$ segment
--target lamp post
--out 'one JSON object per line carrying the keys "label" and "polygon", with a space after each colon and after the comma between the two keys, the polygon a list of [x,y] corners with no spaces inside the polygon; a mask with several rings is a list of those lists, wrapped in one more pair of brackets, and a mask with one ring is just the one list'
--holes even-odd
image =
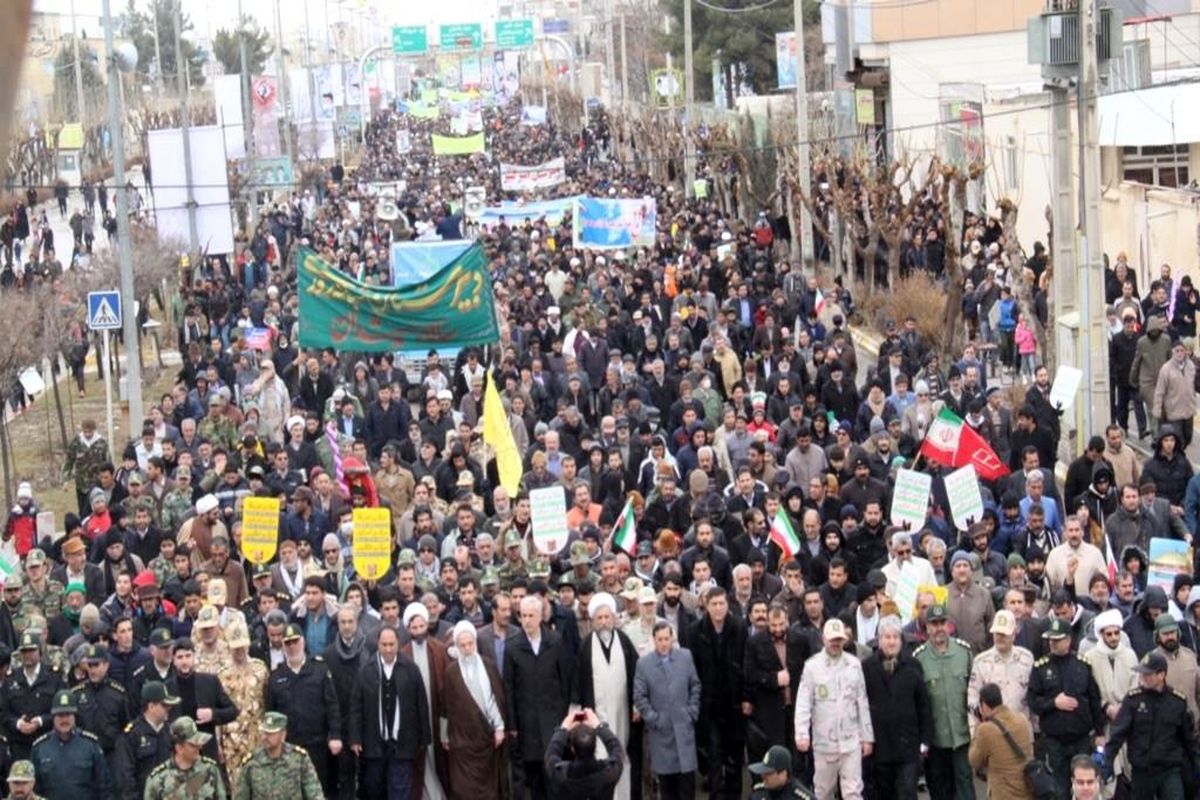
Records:
{"label": "lamp post", "polygon": [[[125,372],[129,410],[130,427],[140,426],[143,418],[140,347],[135,309],[133,266],[129,224],[129,204],[126,186],[124,139],[124,117],[119,91],[122,72],[131,72],[136,68],[138,57],[137,50],[130,44],[122,45],[120,49],[114,49],[113,19],[111,15],[110,0],[103,0],[103,20],[105,41],[108,58],[108,76],[107,80],[109,124],[112,139],[118,238],[118,254],[123,330],[127,360]],[[108,444],[115,449],[115,441]]]}

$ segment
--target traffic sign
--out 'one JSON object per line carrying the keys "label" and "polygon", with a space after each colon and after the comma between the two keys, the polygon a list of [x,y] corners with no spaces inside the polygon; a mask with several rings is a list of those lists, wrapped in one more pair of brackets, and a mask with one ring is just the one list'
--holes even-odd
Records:
{"label": "traffic sign", "polygon": [[481,50],[483,46],[483,32],[481,23],[464,23],[460,24],[442,24],[439,29],[439,44],[442,52],[474,50]]}
{"label": "traffic sign", "polygon": [[90,292],[88,296],[88,327],[93,330],[119,330],[122,326],[122,311],[119,291],[115,290]]}
{"label": "traffic sign", "polygon": [[542,21],[542,31],[544,35],[559,34],[565,34],[569,32],[569,21],[562,19],[546,19]]}
{"label": "traffic sign", "polygon": [[422,55],[426,53],[428,48],[426,27],[422,26],[393,26],[392,31],[392,44],[394,53],[400,55]]}
{"label": "traffic sign", "polygon": [[534,45],[534,24],[531,18],[517,19],[497,20],[495,24],[495,47],[499,50],[508,50],[529,48]]}

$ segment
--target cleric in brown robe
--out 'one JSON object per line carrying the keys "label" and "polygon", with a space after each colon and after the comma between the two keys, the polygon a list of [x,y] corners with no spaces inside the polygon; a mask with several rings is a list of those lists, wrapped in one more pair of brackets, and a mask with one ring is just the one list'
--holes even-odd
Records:
{"label": "cleric in brown robe", "polygon": [[412,797],[419,800],[446,800],[449,796],[445,790],[447,779],[446,754],[440,743],[441,738],[439,720],[442,715],[443,701],[443,680],[449,661],[445,645],[433,637],[429,624],[429,611],[420,603],[412,603],[405,610],[402,621],[411,638],[401,651],[418,668],[425,688],[432,732],[432,745],[418,757],[414,766]]}
{"label": "cleric in brown robe", "polygon": [[490,659],[480,656],[477,650],[477,631],[469,621],[462,621],[455,626],[452,636],[454,647],[450,653],[457,659],[448,665],[443,682],[442,711],[443,744],[449,755],[449,796],[457,798],[471,798],[475,800],[500,800],[505,766],[504,751],[505,730],[503,689],[499,672]]}

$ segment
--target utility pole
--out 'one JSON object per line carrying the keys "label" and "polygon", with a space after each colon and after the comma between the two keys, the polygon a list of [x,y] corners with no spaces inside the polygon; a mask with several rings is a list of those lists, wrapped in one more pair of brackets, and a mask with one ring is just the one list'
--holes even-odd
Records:
{"label": "utility pole", "polygon": [[1083,370],[1080,438],[1076,443],[1077,450],[1084,438],[1103,430],[1110,417],[1105,319],[1103,312],[1103,249],[1100,204],[1101,197],[1097,102],[1099,86],[1099,59],[1097,45],[1099,18],[1097,0],[1082,0],[1078,3],[1080,46],[1077,111],[1078,115],[1080,192],[1079,207],[1079,279],[1081,287],[1079,362]]}
{"label": "utility pole", "polygon": [[80,41],[78,32],[75,5],[75,0],[71,0],[69,9],[71,18],[72,37],[74,50],[74,72],[77,108],[76,120],[82,124],[85,120],[85,111],[83,81],[82,74]]}
{"label": "utility pole", "polygon": [[151,0],[150,10],[151,12],[151,24],[153,36],[158,88],[161,96],[165,88],[163,66],[160,47],[157,4],[155,0]]}
{"label": "utility pole", "polygon": [[692,0],[684,0],[684,33],[685,45],[684,60],[685,118],[683,128],[684,144],[685,192],[688,197],[694,196],[695,182],[695,156],[691,133],[694,123],[694,82]]}
{"label": "utility pole", "polygon": [[[107,81],[109,124],[112,139],[118,243],[118,264],[124,340],[127,359],[125,374],[129,407],[130,427],[139,426],[143,419],[142,388],[139,333],[134,309],[136,300],[133,273],[133,264],[129,224],[129,198],[125,188],[126,183],[124,139],[124,115],[118,89],[121,77],[114,47],[113,20],[111,15],[110,0],[103,0],[102,12],[107,59]],[[116,451],[116,443],[110,440],[109,445]],[[106,376],[110,366],[105,364]]]}
{"label": "utility pole", "polygon": [[283,130],[285,153],[289,161],[294,163],[291,129],[291,111],[289,103],[288,79],[283,51],[283,43],[280,6],[279,0],[275,0],[276,51],[277,61],[277,91],[282,103]]}
{"label": "utility pole", "polygon": [[177,85],[180,96],[180,115],[187,196],[188,219],[190,243],[190,250],[193,255],[198,255],[200,251],[199,242],[199,235],[196,217],[196,204],[193,185],[193,174],[191,156],[190,129],[190,113],[187,85],[188,66],[184,61],[181,43],[181,0],[176,0],[172,5],[172,19]]}
{"label": "utility pole", "polygon": [[249,193],[248,206],[248,233],[252,236],[257,224],[258,212],[255,160],[252,141],[251,126],[250,79],[248,63],[245,22],[242,6],[242,0],[238,0],[238,14],[239,48],[241,78],[240,82],[241,88],[244,138],[245,146],[245,160],[247,168]]}
{"label": "utility pole", "polygon": [[[796,77],[796,107],[798,184],[804,198],[811,198],[811,172],[810,165],[806,57],[804,42],[803,0],[794,0],[794,31],[797,58]],[[802,265],[806,270],[814,267],[814,248],[812,238],[813,227],[809,207],[802,201],[798,201],[799,230],[792,233],[800,240]]]}

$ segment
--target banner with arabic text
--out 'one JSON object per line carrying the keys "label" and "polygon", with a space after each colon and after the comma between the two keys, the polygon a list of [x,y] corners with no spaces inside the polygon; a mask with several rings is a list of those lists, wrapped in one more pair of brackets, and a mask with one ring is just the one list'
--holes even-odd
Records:
{"label": "banner with arabic text", "polygon": [[573,219],[573,240],[576,247],[586,247],[596,249],[614,249],[635,246],[652,246],[656,238],[656,203],[653,198],[615,199],[581,197],[576,200]]}
{"label": "banner with arabic text", "polygon": [[461,348],[497,342],[499,333],[495,315],[493,289],[482,244],[476,244],[421,283],[398,288],[367,285],[343,273],[308,248],[301,248],[298,263],[300,298],[300,346],[372,352],[436,348]]}
{"label": "banner with arabic text", "polygon": [[525,166],[501,163],[500,168],[501,188],[506,191],[529,191],[550,188],[566,181],[565,160],[562,156],[535,166]]}
{"label": "banner with arabic text", "polygon": [[510,225],[534,222],[543,218],[552,225],[557,224],[572,209],[577,197],[568,197],[551,200],[535,202],[503,202],[498,205],[485,207],[480,217],[480,223],[486,226],[497,226],[502,220]]}

